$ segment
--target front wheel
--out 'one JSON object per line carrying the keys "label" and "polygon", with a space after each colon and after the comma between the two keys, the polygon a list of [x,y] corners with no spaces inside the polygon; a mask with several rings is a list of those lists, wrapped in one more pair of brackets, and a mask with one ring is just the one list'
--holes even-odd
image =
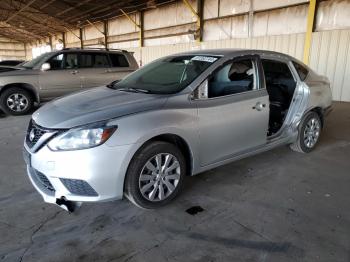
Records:
{"label": "front wheel", "polygon": [[319,139],[321,133],[322,125],[321,120],[318,114],[317,113],[312,111],[307,114],[301,124],[299,130],[299,132],[297,140],[295,143],[291,145],[291,149],[298,152],[307,153],[311,152],[315,147]]}
{"label": "front wheel", "polygon": [[23,115],[27,113],[33,108],[34,102],[32,97],[31,94],[27,91],[21,88],[15,87],[6,90],[1,94],[0,99],[0,106],[5,113],[11,115]]}
{"label": "front wheel", "polygon": [[184,157],[180,150],[174,145],[166,142],[156,141],[145,146],[137,152],[131,162],[127,172],[125,184],[125,195],[130,201],[141,208],[152,209],[165,205],[175,198],[182,186],[186,170],[186,162]]}

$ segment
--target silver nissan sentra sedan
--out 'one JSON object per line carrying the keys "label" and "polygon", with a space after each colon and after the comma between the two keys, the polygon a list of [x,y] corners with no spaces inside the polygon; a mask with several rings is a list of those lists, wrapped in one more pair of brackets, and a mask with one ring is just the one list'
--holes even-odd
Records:
{"label": "silver nissan sentra sedan", "polygon": [[312,151],[318,142],[327,113],[331,110],[332,97],[328,78],[317,74],[308,67],[292,57],[277,52],[254,50],[223,49],[219,50],[200,50],[168,56],[157,60],[141,68],[118,82],[61,98],[47,104],[34,113],[28,128],[23,151],[29,178],[46,202],[57,204],[71,212],[83,202],[94,202],[120,199],[124,196],[139,207],[150,209],[165,205],[179,193],[185,178],[233,161],[283,145],[290,145],[293,150],[305,153]]}

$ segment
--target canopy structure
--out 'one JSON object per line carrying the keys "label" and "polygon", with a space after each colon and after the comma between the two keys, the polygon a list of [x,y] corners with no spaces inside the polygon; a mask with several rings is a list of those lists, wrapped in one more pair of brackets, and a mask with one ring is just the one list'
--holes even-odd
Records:
{"label": "canopy structure", "polygon": [[118,16],[123,15],[123,11],[127,13],[154,8],[165,3],[174,2],[174,0],[106,0],[102,1],[94,0],[1,0],[0,7],[0,36],[23,42],[28,42],[50,36],[60,32],[64,32],[79,28],[94,22],[101,21]]}

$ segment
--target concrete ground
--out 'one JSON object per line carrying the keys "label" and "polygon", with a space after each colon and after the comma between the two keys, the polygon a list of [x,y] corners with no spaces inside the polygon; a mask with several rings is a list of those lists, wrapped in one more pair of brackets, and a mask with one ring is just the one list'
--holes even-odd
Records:
{"label": "concrete ground", "polygon": [[[77,213],[70,214],[53,205],[45,204],[40,196],[34,189],[26,176],[21,154],[23,137],[30,116],[18,117],[4,117],[0,119],[0,261],[182,261],[350,261],[350,103],[335,103],[335,109],[328,119],[318,147],[315,151],[309,154],[301,154],[293,152],[286,146],[224,166],[188,179],[184,191],[173,203],[166,207],[153,211],[140,210],[126,200],[96,204],[84,204]],[[199,206],[205,210],[194,215],[189,214],[185,211],[194,206]]]}

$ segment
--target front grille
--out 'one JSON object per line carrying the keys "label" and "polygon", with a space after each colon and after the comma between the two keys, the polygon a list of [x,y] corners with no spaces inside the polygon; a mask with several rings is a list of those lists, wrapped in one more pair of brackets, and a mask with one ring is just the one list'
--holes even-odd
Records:
{"label": "front grille", "polygon": [[49,195],[54,195],[55,191],[55,189],[49,180],[45,175],[38,171],[33,168],[30,168],[29,171],[31,177],[34,182],[41,190]]}
{"label": "front grille", "polygon": [[44,135],[48,133],[52,133],[51,134],[46,140],[42,141],[40,141],[40,145],[39,145],[35,148],[35,152],[36,152],[48,143],[50,140],[68,130],[66,129],[51,129],[42,127],[38,125],[33,121],[35,120],[31,120],[28,127],[25,142],[26,140],[26,143],[29,148],[33,148],[38,142],[42,137]]}
{"label": "front grille", "polygon": [[98,196],[97,192],[85,181],[84,180],[70,179],[66,179],[60,178],[61,181],[70,192],[77,195],[86,196]]}
{"label": "front grille", "polygon": [[26,142],[28,146],[28,147],[32,148],[39,140],[43,135],[49,132],[49,130],[39,126],[32,120],[31,120],[29,124],[26,136]]}

